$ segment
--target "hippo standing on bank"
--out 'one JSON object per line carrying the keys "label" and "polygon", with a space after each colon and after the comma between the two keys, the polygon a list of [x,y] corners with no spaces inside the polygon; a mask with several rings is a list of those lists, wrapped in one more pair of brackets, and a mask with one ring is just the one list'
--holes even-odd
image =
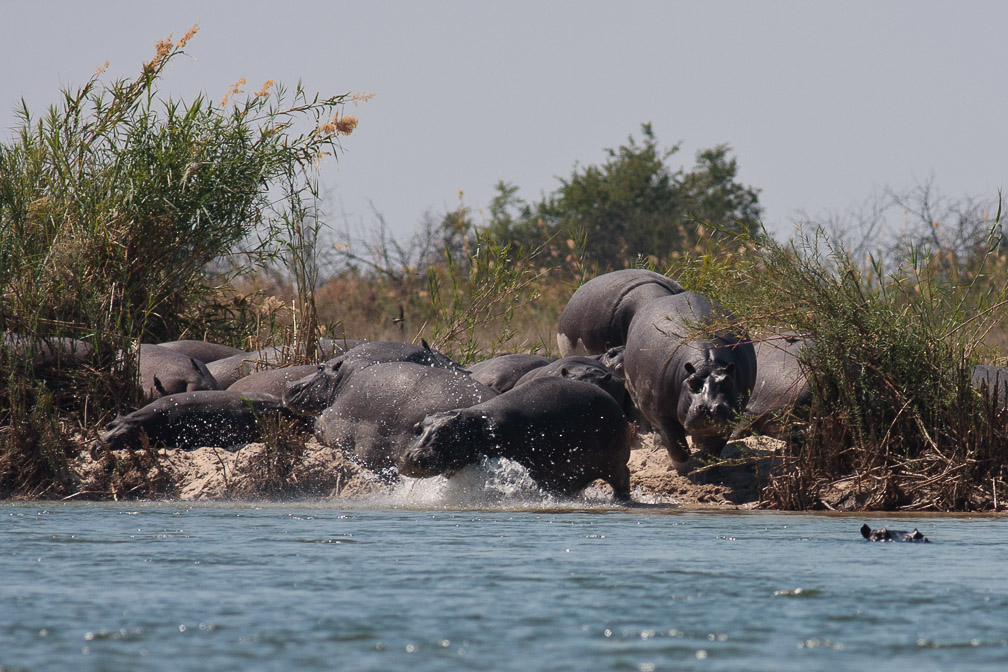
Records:
{"label": "hippo standing on bank", "polygon": [[145,399],[152,400],[177,393],[219,389],[219,385],[204,363],[186,355],[158,345],[150,344],[141,344],[139,348],[139,359],[138,364],[141,386]]}
{"label": "hippo standing on bank", "polygon": [[187,392],[164,396],[127,415],[118,417],[101,437],[101,441],[111,449],[141,446],[141,435],[145,435],[152,446],[163,446],[190,449],[206,446],[226,447],[260,440],[262,436],[262,420],[269,418],[290,418],[295,417],[282,406],[278,398],[270,395],[243,394],[225,390]]}
{"label": "hippo standing on bank", "polygon": [[654,299],[638,310],[628,333],[625,356],[626,382],[637,408],[658,431],[675,466],[681,468],[689,457],[687,434],[702,445],[707,453],[719,455],[747,403],[756,380],[756,357],[752,343],[718,327],[717,323],[734,325],[734,319],[719,306],[703,296],[689,291]]}
{"label": "hippo standing on bank", "polygon": [[507,392],[527,373],[556,361],[552,358],[540,355],[519,354],[506,354],[471,364],[467,367],[474,379],[492,388],[499,393]]}
{"label": "hippo standing on bank", "polygon": [[663,275],[643,269],[624,269],[600,275],[584,284],[574,292],[560,316],[558,322],[557,343],[561,356],[578,355],[596,355],[604,353],[611,348],[625,344],[631,322],[638,309],[653,299],[679,293],[684,290],[679,284]]}
{"label": "hippo standing on bank", "polygon": [[420,478],[452,473],[476,460],[479,455],[510,458],[523,465],[533,480],[546,490],[569,496],[577,493],[596,479],[602,479],[609,483],[617,499],[626,500],[630,498],[630,429],[622,410],[609,394],[589,383],[558,377],[537,379],[478,405],[429,415],[417,426],[415,439],[402,456],[398,466],[402,475]]}
{"label": "hippo standing on bank", "polygon": [[356,372],[375,364],[395,362],[407,362],[432,367],[449,369],[461,373],[466,373],[459,365],[446,356],[432,349],[424,341],[421,345],[399,342],[374,341],[362,344],[318,366],[315,373],[288,384],[283,396],[285,403],[293,410],[304,415],[316,415],[332,404],[342,386]]}
{"label": "hippo standing on bank", "polygon": [[799,355],[807,345],[807,341],[798,335],[790,333],[772,336],[755,343],[757,371],[753,390],[733,438],[737,438],[748,433],[756,433],[780,438],[783,428],[781,422],[786,416],[795,414],[806,415],[811,398],[811,389],[807,375],[800,362]]}
{"label": "hippo standing on bank", "polygon": [[412,439],[414,427],[428,414],[471,406],[495,397],[497,392],[475,381],[466,371],[407,362],[390,362],[371,365],[356,371],[341,384],[331,403],[315,421],[314,433],[322,444],[340,449],[353,456],[366,467],[373,470],[384,470],[395,466]]}

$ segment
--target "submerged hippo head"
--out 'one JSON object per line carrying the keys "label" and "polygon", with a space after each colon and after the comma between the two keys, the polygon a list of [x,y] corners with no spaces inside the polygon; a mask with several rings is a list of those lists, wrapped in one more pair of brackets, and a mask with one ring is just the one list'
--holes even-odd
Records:
{"label": "submerged hippo head", "polygon": [[335,358],[318,366],[317,372],[295,381],[286,384],[282,397],[283,403],[289,410],[302,415],[317,415],[331,405],[347,372],[343,370],[344,361],[340,358]]}
{"label": "submerged hippo head", "polygon": [[689,362],[684,363],[686,376],[681,388],[677,410],[679,419],[687,433],[697,437],[723,435],[730,431],[737,419],[742,406],[735,377],[735,365],[732,361],[726,364],[710,360],[698,368]]}
{"label": "submerged hippo head", "polygon": [[430,414],[414,427],[414,440],[400,458],[399,471],[402,475],[419,478],[452,473],[473,461],[477,454],[477,447],[485,443],[480,439],[488,434],[488,423],[484,416],[459,410]]}

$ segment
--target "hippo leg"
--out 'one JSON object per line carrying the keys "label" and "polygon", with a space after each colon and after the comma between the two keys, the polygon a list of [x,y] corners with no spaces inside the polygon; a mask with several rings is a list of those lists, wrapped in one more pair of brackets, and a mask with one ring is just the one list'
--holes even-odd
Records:
{"label": "hippo leg", "polygon": [[715,457],[719,457],[727,442],[727,440],[721,437],[706,437],[699,440],[699,441],[705,454]]}
{"label": "hippo leg", "polygon": [[614,498],[621,502],[625,502],[630,501],[630,471],[628,465],[620,465],[617,468],[617,473],[613,475],[607,480],[613,490]]}
{"label": "hippo leg", "polygon": [[669,456],[674,466],[681,471],[690,456],[690,452],[686,438],[686,433],[683,427],[675,423],[664,423],[659,435],[664,442]]}

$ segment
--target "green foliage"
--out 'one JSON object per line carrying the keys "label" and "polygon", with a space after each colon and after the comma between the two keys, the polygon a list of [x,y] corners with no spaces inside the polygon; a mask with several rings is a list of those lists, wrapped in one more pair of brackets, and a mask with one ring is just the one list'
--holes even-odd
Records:
{"label": "green foliage", "polygon": [[540,247],[555,239],[565,243],[580,234],[584,239],[588,259],[603,269],[624,268],[640,256],[662,258],[687,249],[697,242],[702,227],[712,228],[723,236],[757,223],[759,218],[758,190],[736,183],[737,164],[725,144],[697,153],[697,165],[688,172],[671,168],[667,162],[680,148],[660,149],[650,124],[643,124],[641,131],[643,138],[640,143],[632,136],[620,148],[607,150],[608,158],[602,165],[575,167],[570,177],[561,180],[561,187],[537,203],[529,204],[518,199],[516,186],[504,183],[497,184],[498,193],[491,204],[487,230],[499,240],[518,242],[528,247]]}

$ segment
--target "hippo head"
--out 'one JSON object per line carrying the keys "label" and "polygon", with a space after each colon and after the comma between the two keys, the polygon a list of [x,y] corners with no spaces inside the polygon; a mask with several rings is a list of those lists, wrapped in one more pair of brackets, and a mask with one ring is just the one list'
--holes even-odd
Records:
{"label": "hippo head", "polygon": [[698,368],[689,362],[684,363],[686,377],[682,384],[677,410],[679,420],[687,433],[698,437],[724,435],[733,427],[738,418],[740,400],[735,378],[735,366],[733,362],[725,363],[714,361],[707,361]]}
{"label": "hippo head", "polygon": [[116,450],[124,448],[127,446],[136,446],[140,444],[140,424],[133,419],[120,415],[110,423],[106,431],[100,436],[100,442],[110,450]]}
{"label": "hippo head", "polygon": [[414,439],[400,459],[399,472],[403,475],[416,478],[427,477],[443,474],[449,475],[474,460],[478,452],[477,447],[486,442],[480,439],[488,435],[489,429],[487,420],[483,415],[470,413],[463,410],[454,410],[427,415],[422,421],[414,426]]}
{"label": "hippo head", "polygon": [[319,414],[333,403],[339,388],[347,373],[343,368],[344,361],[341,356],[319,365],[317,372],[295,381],[287,382],[282,397],[283,405],[295,413],[310,416]]}

